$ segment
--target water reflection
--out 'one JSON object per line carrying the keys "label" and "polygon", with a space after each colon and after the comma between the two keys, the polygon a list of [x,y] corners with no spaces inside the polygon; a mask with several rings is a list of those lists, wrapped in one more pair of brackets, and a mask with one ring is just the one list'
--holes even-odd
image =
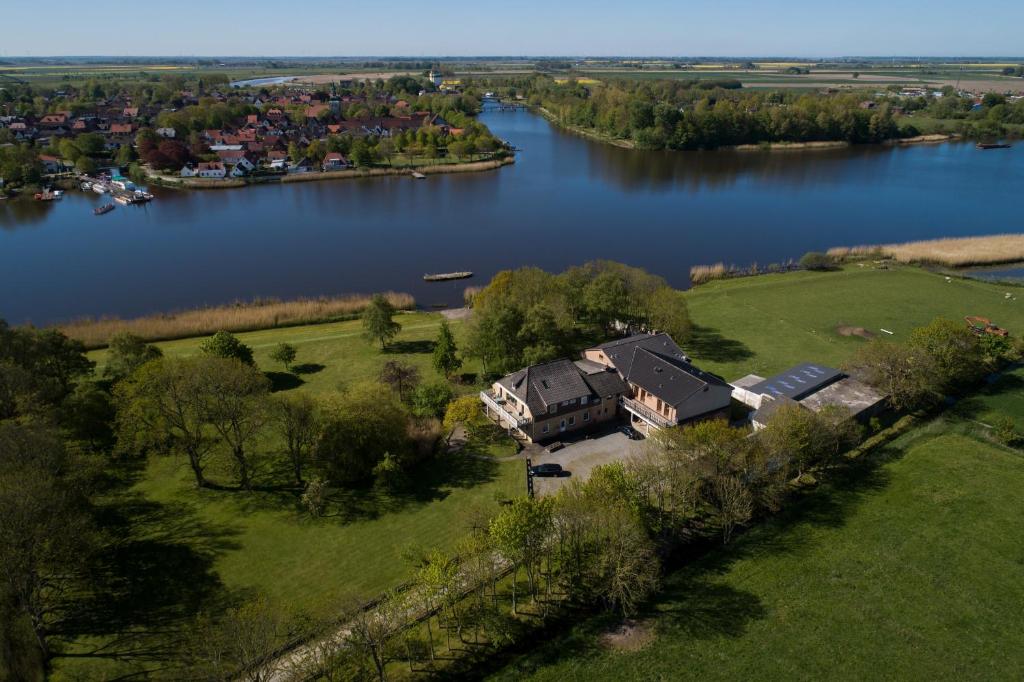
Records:
{"label": "water reflection", "polygon": [[156,200],[144,207],[122,207],[100,218],[91,213],[105,198],[71,190],[60,203],[0,202],[0,318],[42,322],[84,315],[133,315],[261,296],[295,297],[395,289],[412,293],[422,305],[461,304],[465,283],[433,285],[422,282],[423,272],[474,270],[479,285],[499,270],[530,264],[554,271],[595,258],[610,258],[648,268],[684,288],[691,264],[723,261],[740,264],[779,262],[834,245],[887,242],[950,235],[982,234],[1019,228],[1016,192],[1024,181],[1022,146],[994,156],[961,144],[893,149],[874,147],[807,152],[638,152],[601,145],[556,130],[538,116],[521,111],[482,115],[494,132],[522,149],[515,164],[494,172],[432,176],[423,182],[401,177],[263,185],[234,190],[186,191],[155,188]]}

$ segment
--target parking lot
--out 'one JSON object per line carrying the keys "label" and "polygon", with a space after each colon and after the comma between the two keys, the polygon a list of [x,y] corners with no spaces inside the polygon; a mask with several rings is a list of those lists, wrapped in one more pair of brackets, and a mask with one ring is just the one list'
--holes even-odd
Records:
{"label": "parking lot", "polygon": [[564,485],[573,480],[585,481],[596,466],[617,461],[624,461],[638,453],[646,446],[646,440],[631,440],[617,430],[593,435],[591,438],[568,443],[563,448],[549,454],[546,449],[532,457],[532,464],[557,463],[570,475],[558,477],[534,477],[534,489],[537,496],[553,495]]}

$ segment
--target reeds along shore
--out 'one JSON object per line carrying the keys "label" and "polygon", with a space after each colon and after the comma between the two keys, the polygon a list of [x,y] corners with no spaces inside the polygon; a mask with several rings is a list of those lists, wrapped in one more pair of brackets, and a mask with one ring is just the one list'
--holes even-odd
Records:
{"label": "reeds along shore", "polygon": [[839,261],[873,257],[888,257],[903,263],[919,263],[936,264],[951,267],[961,267],[1018,262],[1024,261],[1024,234],[1005,234],[1001,235],[941,239],[873,246],[836,247],[828,251],[828,255]]}
{"label": "reeds along shore", "polygon": [[[107,345],[111,337],[122,332],[129,332],[149,341],[156,341],[207,335],[223,330],[237,332],[330,321],[357,314],[371,301],[372,295],[350,295],[288,301],[270,300],[259,300],[165,314],[158,314],[126,320],[117,318],[83,319],[55,326],[70,337],[81,341],[89,348],[98,348]],[[386,291],[384,295],[396,309],[411,309],[415,307],[415,299],[409,294]]]}

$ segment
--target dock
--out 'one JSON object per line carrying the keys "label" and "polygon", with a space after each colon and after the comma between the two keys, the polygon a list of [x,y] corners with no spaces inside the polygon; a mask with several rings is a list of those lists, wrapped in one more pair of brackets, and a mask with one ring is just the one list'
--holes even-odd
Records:
{"label": "dock", "polygon": [[458,272],[430,274],[426,274],[423,276],[423,280],[428,282],[437,281],[445,281],[471,278],[473,275],[473,271],[461,271]]}

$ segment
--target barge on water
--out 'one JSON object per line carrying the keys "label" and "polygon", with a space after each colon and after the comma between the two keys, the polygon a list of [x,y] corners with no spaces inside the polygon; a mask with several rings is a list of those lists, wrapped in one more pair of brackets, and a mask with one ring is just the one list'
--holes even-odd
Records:
{"label": "barge on water", "polygon": [[423,276],[423,280],[428,282],[437,281],[445,281],[471,278],[473,275],[473,271],[461,271],[458,272],[430,274],[426,274]]}
{"label": "barge on water", "polygon": [[112,203],[108,203],[94,209],[94,215],[102,215],[111,211],[115,210],[115,205]]}
{"label": "barge on water", "polygon": [[998,149],[1006,149],[1011,148],[1011,145],[1006,143],[978,143],[976,146],[977,149],[985,150]]}

